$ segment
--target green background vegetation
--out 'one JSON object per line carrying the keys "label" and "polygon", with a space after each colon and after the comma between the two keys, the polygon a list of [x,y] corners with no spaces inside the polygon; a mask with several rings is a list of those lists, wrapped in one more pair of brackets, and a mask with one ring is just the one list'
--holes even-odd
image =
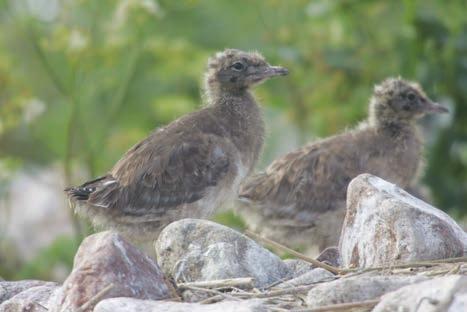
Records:
{"label": "green background vegetation", "polygon": [[[309,0],[282,1],[276,0],[229,1],[201,0],[128,0],[12,1],[0,0],[0,196],[7,196],[9,182],[16,171],[58,164],[63,169],[66,185],[83,182],[83,178],[103,174],[132,145],[147,135],[152,129],[200,106],[202,75],[208,56],[216,51],[231,47],[262,52],[271,63],[288,67],[291,73],[287,78],[275,79],[258,88],[256,93],[264,105],[269,133],[260,168],[285,151],[317,137],[331,135],[354,125],[366,116],[367,103],[374,84],[389,76],[400,76],[419,81],[431,97],[450,106],[450,118],[432,117],[423,121],[423,132],[429,144],[426,155],[427,165],[423,180],[431,191],[434,204],[457,217],[467,214],[467,6],[466,0],[345,1]],[[7,278],[48,278],[47,268],[59,262],[70,267],[77,242],[86,230],[76,224],[78,231],[77,238],[60,238],[31,262],[22,263],[21,259],[10,259],[5,245],[0,245],[0,276]],[[242,227],[241,221],[228,213],[218,217],[222,222]],[[47,9],[28,6],[28,2],[49,3]],[[277,127],[279,119],[287,126]],[[60,3],[56,9],[49,4]]]}

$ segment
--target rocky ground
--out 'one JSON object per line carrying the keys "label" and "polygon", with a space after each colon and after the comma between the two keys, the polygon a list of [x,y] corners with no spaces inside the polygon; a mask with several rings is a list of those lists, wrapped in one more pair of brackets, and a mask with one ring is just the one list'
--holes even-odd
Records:
{"label": "rocky ground", "polygon": [[73,270],[62,285],[44,281],[0,281],[0,311],[94,311],[99,312],[144,311],[328,311],[467,311],[467,237],[465,232],[445,213],[415,198],[393,185],[366,173],[353,180],[348,189],[347,213],[338,248],[329,248],[316,260],[289,250],[299,259],[283,260],[260,244],[264,243],[285,249],[276,243],[258,237],[251,233],[247,236],[221,225],[205,220],[186,219],[175,222],[166,227],[155,244],[158,264],[114,232],[102,232],[89,236],[84,240],[75,257]]}

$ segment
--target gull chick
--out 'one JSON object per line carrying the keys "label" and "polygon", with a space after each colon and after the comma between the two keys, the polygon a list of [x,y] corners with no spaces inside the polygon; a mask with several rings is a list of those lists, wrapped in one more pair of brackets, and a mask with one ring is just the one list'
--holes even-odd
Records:
{"label": "gull chick", "polygon": [[176,220],[184,218],[207,218],[215,209],[236,196],[240,182],[249,174],[257,161],[263,144],[264,124],[260,108],[250,90],[253,86],[275,76],[286,75],[288,71],[284,68],[270,65],[259,53],[249,53],[232,49],[228,49],[210,58],[205,76],[206,105],[203,109],[190,113],[151,133],[148,137],[132,147],[115,165],[108,174],[76,187],[70,187],[65,190],[76,211],[80,214],[89,217],[95,226],[117,230],[133,242],[147,242],[155,239],[164,226]]}
{"label": "gull chick", "polygon": [[284,243],[301,245],[311,252],[314,245],[321,250],[337,243],[345,213],[346,188],[353,178],[362,173],[370,173],[405,188],[414,180],[419,169],[422,157],[422,143],[416,131],[416,120],[428,113],[447,113],[447,109],[429,99],[418,84],[400,79],[389,78],[375,87],[369,106],[369,119],[356,129],[312,143],[278,158],[265,171],[252,176],[242,183],[240,197],[244,203],[240,209],[250,227],[266,236]]}

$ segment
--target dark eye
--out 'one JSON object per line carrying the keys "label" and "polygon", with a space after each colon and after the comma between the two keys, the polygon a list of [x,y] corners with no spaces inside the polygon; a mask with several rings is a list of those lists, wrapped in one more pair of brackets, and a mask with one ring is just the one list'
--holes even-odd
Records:
{"label": "dark eye", "polygon": [[234,70],[239,71],[243,70],[244,69],[244,65],[240,62],[237,62],[233,64],[232,67]]}
{"label": "dark eye", "polygon": [[417,96],[413,93],[408,93],[407,95],[407,99],[410,101],[415,101],[416,97]]}

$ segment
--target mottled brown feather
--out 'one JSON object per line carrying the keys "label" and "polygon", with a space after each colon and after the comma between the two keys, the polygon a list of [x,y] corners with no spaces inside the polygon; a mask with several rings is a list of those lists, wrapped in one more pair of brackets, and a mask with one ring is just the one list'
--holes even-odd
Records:
{"label": "mottled brown feather", "polygon": [[[187,118],[174,125],[157,131],[146,139],[129,150],[111,171],[111,175],[118,183],[101,188],[90,196],[88,203],[106,206],[110,209],[117,209],[121,207],[122,212],[129,215],[164,215],[166,210],[179,205],[193,202],[202,198],[207,188],[215,186],[228,173],[230,164],[227,144],[223,142],[222,137],[214,134],[217,131],[203,132],[196,128],[197,118]],[[183,125],[187,123],[194,123],[190,130],[186,129]]]}

